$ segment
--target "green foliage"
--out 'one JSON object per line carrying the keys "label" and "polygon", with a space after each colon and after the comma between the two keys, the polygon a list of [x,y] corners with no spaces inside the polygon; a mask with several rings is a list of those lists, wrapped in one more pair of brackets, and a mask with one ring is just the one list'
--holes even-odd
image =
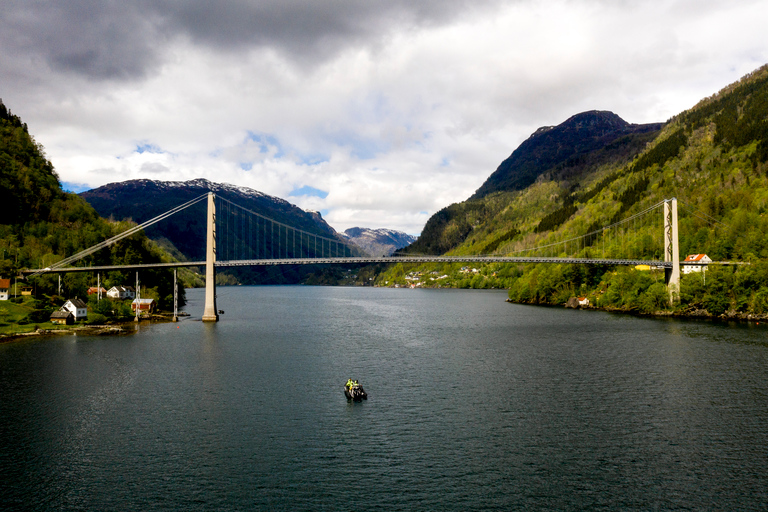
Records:
{"label": "green foliage", "polygon": [[671,134],[659,141],[650,149],[639,156],[632,166],[631,171],[637,173],[642,171],[655,165],[662,166],[669,160],[678,156],[683,149],[687,146],[688,140],[683,128],[679,128]]}
{"label": "green foliage", "polygon": [[19,224],[31,221],[37,221],[47,218],[62,195],[58,178],[51,163],[45,158],[42,146],[36,143],[27,131],[27,127],[0,102],[0,171],[0,205],[0,224]]}
{"label": "green foliage", "polygon": [[102,325],[107,322],[107,318],[105,315],[97,313],[89,313],[86,323],[90,325]]}
{"label": "green foliage", "polygon": [[539,233],[552,230],[560,226],[574,214],[578,211],[578,207],[573,204],[568,204],[549,214],[542,219],[533,232]]}
{"label": "green foliage", "polygon": [[[683,275],[677,312],[705,311],[713,315],[768,314],[768,128],[768,65],[670,121],[638,157],[591,166],[581,174],[560,174],[553,172],[518,192],[496,193],[472,200],[472,210],[482,215],[467,215],[468,203],[453,205],[442,216],[444,222],[433,231],[424,229],[428,239],[454,222],[456,231],[466,233],[460,244],[434,247],[450,247],[451,254],[500,254],[519,255],[522,248],[545,245],[552,247],[544,256],[603,257],[633,257],[652,260],[664,258],[660,217],[646,227],[643,220],[606,234],[601,228],[645,210],[671,196],[679,199],[679,240],[682,259],[688,254],[706,253],[715,261],[739,261],[752,263],[736,267],[709,266],[708,272]],[[434,281],[421,277],[421,286],[462,287],[499,286],[508,288],[511,301],[559,305],[570,296],[587,296],[598,306],[648,313],[671,309],[663,273],[620,268],[568,265],[507,265],[507,270],[478,268],[479,277],[463,275],[459,270],[427,265],[414,269],[427,276],[435,269],[448,276]],[[594,232],[591,238],[567,245],[554,243]],[[458,230],[459,219],[469,219],[464,231]]]}
{"label": "green foliage", "polygon": [[504,233],[500,236],[491,240],[485,244],[481,250],[481,254],[488,254],[493,252],[503,243],[513,239],[521,233],[517,228],[513,228],[508,231]]}
{"label": "green foliage", "polygon": [[403,254],[441,254],[447,252],[461,244],[472,230],[474,226],[487,218],[486,208],[483,201],[469,201],[462,203],[455,203],[439,211],[429,219],[419,239],[408,247],[397,252]]}
{"label": "green foliage", "polygon": [[[111,222],[99,217],[86,201],[76,195],[63,192],[52,164],[46,159],[43,149],[28,133],[25,125],[0,102],[0,231],[0,277],[15,275],[23,268],[43,268],[113,236],[133,226],[130,222]],[[138,233],[83,259],[76,265],[87,266],[170,261],[169,257],[142,233]],[[172,295],[173,285],[172,272],[165,269],[141,272],[141,282],[148,287],[157,289],[160,299]],[[96,286],[96,276],[88,273],[62,275],[63,295],[85,297],[88,286]],[[37,296],[58,292],[59,280],[56,274],[45,274],[32,281]],[[101,275],[102,284],[106,286],[132,284],[135,277],[121,272],[110,272]],[[39,322],[51,307],[47,307],[27,316],[27,322]],[[181,289],[181,305],[185,301]]]}

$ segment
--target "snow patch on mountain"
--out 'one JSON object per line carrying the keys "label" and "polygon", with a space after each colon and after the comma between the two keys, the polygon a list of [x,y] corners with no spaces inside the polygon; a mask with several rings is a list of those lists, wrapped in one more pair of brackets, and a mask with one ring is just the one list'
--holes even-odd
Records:
{"label": "snow patch on mountain", "polygon": [[358,247],[371,256],[388,256],[394,253],[398,249],[408,246],[415,241],[417,237],[395,230],[384,228],[374,229],[355,227],[348,229],[339,235]]}

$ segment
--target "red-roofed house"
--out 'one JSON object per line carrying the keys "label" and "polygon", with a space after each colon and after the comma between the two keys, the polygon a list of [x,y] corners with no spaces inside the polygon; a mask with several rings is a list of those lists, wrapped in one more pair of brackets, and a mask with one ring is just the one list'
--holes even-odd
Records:
{"label": "red-roofed house", "polygon": [[0,279],[0,300],[9,300],[10,289],[11,283],[10,279]]}
{"label": "red-roofed house", "polygon": [[[693,254],[687,256],[683,263],[689,263],[682,266],[683,274],[688,274],[694,272],[699,272],[706,271],[706,263],[710,263],[713,261],[705,254]],[[689,264],[691,263],[700,263],[698,264]]]}

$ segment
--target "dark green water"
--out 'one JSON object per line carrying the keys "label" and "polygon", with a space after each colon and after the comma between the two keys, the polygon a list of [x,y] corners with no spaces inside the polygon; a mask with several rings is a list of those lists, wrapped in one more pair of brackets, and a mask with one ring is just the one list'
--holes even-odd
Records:
{"label": "dark green water", "polygon": [[[502,292],[300,287],[219,288],[219,306],[227,311],[218,325],[201,324],[202,290],[189,290],[191,317],[178,324],[142,326],[137,334],[124,337],[60,337],[0,345],[0,498],[5,509],[54,510],[692,510],[756,510],[768,508],[768,327],[645,319],[601,313],[510,305]],[[360,379],[370,399],[354,405],[345,400],[341,387],[348,377]]]}

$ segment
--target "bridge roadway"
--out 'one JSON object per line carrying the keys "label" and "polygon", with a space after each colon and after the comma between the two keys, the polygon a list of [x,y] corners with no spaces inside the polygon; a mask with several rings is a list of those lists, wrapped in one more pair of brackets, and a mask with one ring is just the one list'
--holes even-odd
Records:
{"label": "bridge roadway", "polygon": [[[621,259],[556,258],[552,257],[515,257],[493,256],[393,256],[389,257],[339,257],[317,258],[259,259],[220,261],[215,262],[217,268],[244,266],[332,264],[413,263],[516,263],[585,264],[619,266],[627,266],[646,265],[659,268],[671,268],[673,263],[653,260]],[[101,266],[52,268],[23,270],[20,274],[25,275],[39,272],[46,273],[98,272],[189,267],[203,267],[207,264],[204,260],[185,262],[157,263]],[[717,262],[721,264],[728,264],[731,262]],[[687,265],[684,261],[680,265]]]}

